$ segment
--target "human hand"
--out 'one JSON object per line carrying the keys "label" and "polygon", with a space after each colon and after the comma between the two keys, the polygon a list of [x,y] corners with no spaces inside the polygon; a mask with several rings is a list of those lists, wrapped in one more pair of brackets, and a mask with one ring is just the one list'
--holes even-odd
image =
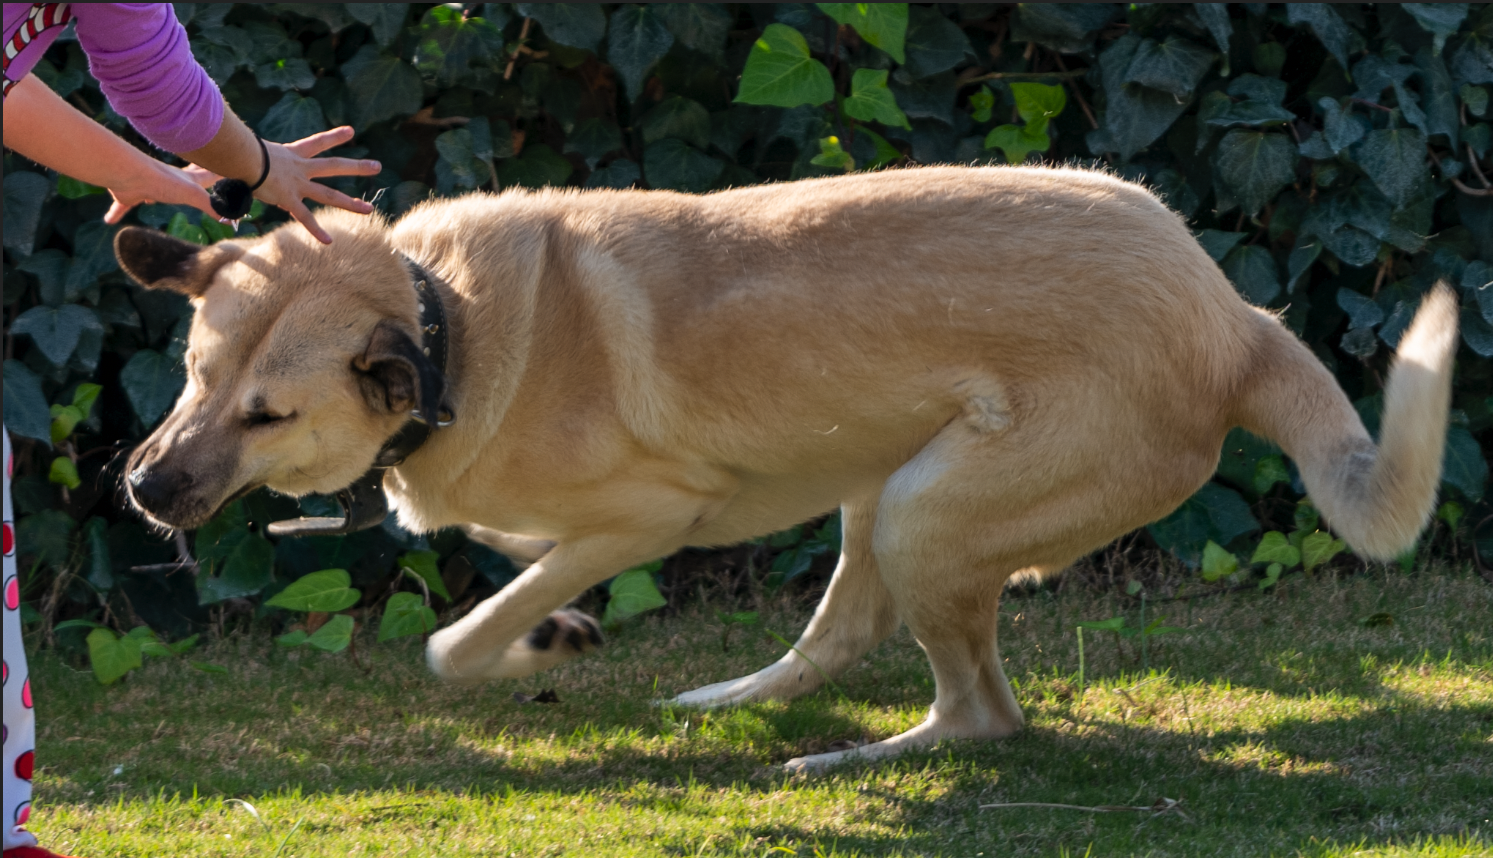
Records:
{"label": "human hand", "polygon": [[153,202],[188,205],[216,217],[205,188],[218,178],[212,174],[193,165],[181,170],[148,158],[148,163],[139,164],[139,169],[131,170],[122,181],[112,183],[108,189],[114,201],[103,218],[109,224],[116,224],[136,205]]}
{"label": "human hand", "polygon": [[331,176],[365,176],[377,174],[382,169],[378,161],[332,157],[317,158],[320,153],[345,143],[353,137],[355,131],[347,125],[285,144],[264,142],[270,161],[268,177],[254,194],[256,198],[285,210],[322,243],[331,243],[331,236],[320,227],[303,200],[308,198],[317,202],[362,214],[370,213],[374,207],[369,203],[349,196],[331,187],[311,180]]}

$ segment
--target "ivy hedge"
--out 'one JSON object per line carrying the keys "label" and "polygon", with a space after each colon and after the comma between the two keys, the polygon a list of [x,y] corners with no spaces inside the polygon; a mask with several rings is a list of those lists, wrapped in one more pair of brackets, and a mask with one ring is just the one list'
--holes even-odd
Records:
{"label": "ivy hedge", "polygon": [[[1492,560],[1487,454],[1493,433],[1493,174],[1489,98],[1493,76],[1493,4],[1238,4],[181,4],[174,4],[195,52],[237,112],[266,138],[285,142],[346,122],[359,132],[342,153],[382,161],[380,176],[332,181],[395,216],[424,198],[520,186],[668,188],[688,192],[911,164],[1036,162],[1092,165],[1150,185],[1192,223],[1202,244],[1250,302],[1277,309],[1335,373],[1372,427],[1389,357],[1420,297],[1439,278],[1460,288],[1464,310],[1442,504],[1432,550],[1464,557],[1480,546]],[[19,442],[14,489],[26,600],[49,620],[72,619],[124,662],[165,649],[144,632],[118,638],[109,629],[141,624],[178,638],[234,610],[291,621],[296,612],[381,604],[399,634],[423,631],[439,605],[499,587],[515,574],[507,560],[455,533],[413,536],[394,525],[342,538],[268,539],[266,521],[328,510],[325,497],[296,501],[263,491],[233,505],[208,527],[173,539],[150,531],[120,504],[121,454],[158,423],[183,385],[182,352],[191,307],[180,296],[135,288],[116,267],[103,192],[6,153],[4,164],[4,415]],[[1291,463],[1271,446],[1236,432],[1226,444],[1216,479],[1145,536],[1215,577],[1265,575],[1266,586],[1294,564],[1314,569],[1342,547],[1319,529]],[[127,138],[146,146],[103,99],[76,42],[64,35],[35,71],[54,90]],[[777,582],[797,576],[838,544],[833,523],[782,533],[763,543]],[[234,233],[192,210],[149,204],[130,219],[205,244]],[[259,211],[236,230],[251,235],[285,218],[279,211]],[[645,570],[626,579],[644,605],[654,605]],[[306,626],[287,645],[337,637]]]}

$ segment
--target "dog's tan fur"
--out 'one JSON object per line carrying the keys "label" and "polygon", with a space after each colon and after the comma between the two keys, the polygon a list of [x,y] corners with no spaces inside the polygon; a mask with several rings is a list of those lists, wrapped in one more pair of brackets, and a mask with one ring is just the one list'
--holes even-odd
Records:
{"label": "dog's tan fur", "polygon": [[[662,192],[512,192],[424,204],[393,225],[332,212],[322,215],[337,242],[324,249],[295,227],[213,248],[169,276],[141,276],[144,263],[120,253],[127,271],[194,296],[190,384],[171,415],[135,455],[134,470],[172,469],[186,485],[151,514],[176,527],[200,526],[230,495],[261,483],[292,494],[339,489],[363,472],[405,413],[379,404],[356,376],[376,325],[390,320],[417,338],[416,298],[394,248],[438,272],[451,324],[450,402],[459,416],[385,480],[402,523],[417,532],[461,523],[480,539],[523,533],[543,556],[518,579],[430,641],[429,665],[453,681],[524,675],[575,654],[536,647],[524,635],[582,590],[628,567],[691,545],[728,545],[842,507],[845,545],[837,573],[795,652],[757,674],[681,695],[680,702],[705,705],[800,695],[833,673],[837,673],[906,621],[929,655],[938,687],[928,720],[907,733],[849,753],[879,757],[948,737],[1005,737],[1023,724],[995,643],[997,599],[1013,573],[1055,571],[1125,532],[1167,515],[1213,474],[1225,432],[1239,424],[1282,444],[1331,524],[1364,556],[1393,557],[1424,527],[1438,483],[1456,330],[1455,301],[1444,287],[1429,296],[1402,344],[1386,397],[1384,443],[1377,450],[1330,373],[1275,317],[1245,304],[1179,219],[1146,190],[1101,173],[1037,168],[922,168],[688,196]],[[292,419],[250,427],[244,417],[255,409]],[[814,767],[840,758],[830,753],[791,764]]]}

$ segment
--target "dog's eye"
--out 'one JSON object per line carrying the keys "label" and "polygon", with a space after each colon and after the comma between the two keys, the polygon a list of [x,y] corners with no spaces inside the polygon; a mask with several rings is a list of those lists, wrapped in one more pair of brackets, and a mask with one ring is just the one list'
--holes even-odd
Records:
{"label": "dog's eye", "polygon": [[263,411],[251,412],[244,420],[250,428],[268,425],[285,421],[295,415],[276,415]]}

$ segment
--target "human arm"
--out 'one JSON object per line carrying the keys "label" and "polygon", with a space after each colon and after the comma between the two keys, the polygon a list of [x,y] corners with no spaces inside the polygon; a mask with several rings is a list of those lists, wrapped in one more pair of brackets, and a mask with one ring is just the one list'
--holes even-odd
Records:
{"label": "human arm", "polygon": [[3,145],[38,163],[86,183],[108,188],[115,201],[104,218],[109,223],[117,223],[132,206],[149,201],[188,205],[211,214],[210,198],[195,178],[184,171],[160,162],[134,147],[59,97],[35,76],[28,74],[12,89],[3,106]]}

